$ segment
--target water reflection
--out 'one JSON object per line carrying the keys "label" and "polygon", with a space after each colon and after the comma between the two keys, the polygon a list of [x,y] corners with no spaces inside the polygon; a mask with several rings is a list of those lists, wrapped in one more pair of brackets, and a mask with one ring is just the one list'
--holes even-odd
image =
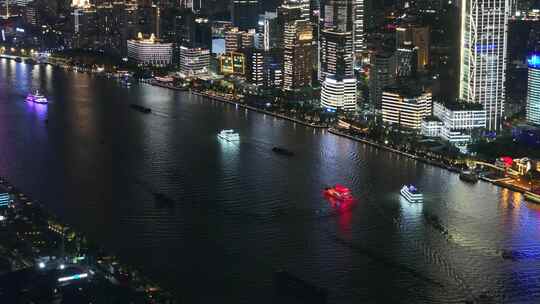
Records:
{"label": "water reflection", "polygon": [[402,217],[408,221],[411,220],[415,222],[419,220],[422,216],[422,212],[424,207],[424,203],[411,203],[404,198],[403,196],[399,195],[400,207]]}
{"label": "water reflection", "polygon": [[[129,91],[108,80],[46,67],[23,68],[0,60],[0,103],[0,167],[5,175],[70,221],[132,262],[136,263],[195,303],[210,302],[216,299],[234,303],[271,303],[272,273],[275,268],[291,269],[300,277],[331,289],[331,303],[360,303],[369,298],[378,303],[460,303],[471,294],[503,290],[509,303],[524,300],[510,291],[516,286],[529,292],[533,301],[540,298],[533,286],[519,287],[518,277],[534,282],[540,277],[537,257],[540,238],[540,207],[524,202],[521,195],[482,182],[472,185],[461,182],[455,174],[317,130],[244,110],[184,93],[179,94],[145,85],[134,85]],[[351,211],[332,214],[333,208],[321,198],[322,186],[344,183],[360,200]],[[400,186],[411,182],[426,191],[425,204],[410,204],[398,195]],[[23,100],[31,87],[44,89],[54,102],[49,106],[24,104]],[[234,128],[242,135],[242,143],[219,142],[215,134],[222,128]],[[157,207],[152,192],[159,192],[174,200],[175,211]],[[272,146],[283,146],[295,151],[295,157],[285,158],[271,152]],[[515,261],[503,259],[500,253],[502,249],[528,253]],[[159,113],[146,115],[129,109],[129,102],[146,106]],[[380,294],[380,286],[392,288],[393,299]],[[426,277],[441,283],[437,288],[421,279]],[[42,120],[51,117],[51,123],[44,128]]]}
{"label": "water reflection", "polygon": [[37,118],[41,121],[46,121],[47,117],[48,107],[48,105],[44,104],[40,104],[31,102],[27,102],[25,101],[28,111],[35,114]]}

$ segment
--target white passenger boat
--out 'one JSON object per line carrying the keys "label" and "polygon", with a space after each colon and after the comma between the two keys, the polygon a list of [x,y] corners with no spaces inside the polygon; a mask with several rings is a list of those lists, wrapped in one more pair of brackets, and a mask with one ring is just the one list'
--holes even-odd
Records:
{"label": "white passenger boat", "polygon": [[234,130],[230,129],[228,130],[223,130],[218,133],[217,137],[224,140],[231,142],[236,142],[240,141],[240,137],[239,134],[234,132]]}
{"label": "white passenger boat", "polygon": [[401,190],[400,192],[402,196],[410,202],[413,203],[422,203],[423,201],[423,194],[419,192],[419,191],[415,186],[411,185],[404,185]]}

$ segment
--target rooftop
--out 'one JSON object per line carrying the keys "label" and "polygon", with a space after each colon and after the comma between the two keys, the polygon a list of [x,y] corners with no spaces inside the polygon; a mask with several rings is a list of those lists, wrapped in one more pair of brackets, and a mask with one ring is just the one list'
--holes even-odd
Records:
{"label": "rooftop", "polygon": [[433,115],[431,115],[426,117],[425,116],[424,120],[430,122],[442,122],[439,118]]}
{"label": "rooftop", "polygon": [[437,101],[437,103],[439,103],[443,105],[450,110],[455,111],[478,110],[483,110],[483,108],[482,104],[478,103],[472,103],[461,101],[456,101],[458,100],[454,101]]}
{"label": "rooftop", "polygon": [[398,84],[394,85],[388,86],[383,89],[383,92],[386,92],[398,94],[403,97],[408,98],[415,98],[427,92],[420,87],[421,86],[411,85],[401,85]]}

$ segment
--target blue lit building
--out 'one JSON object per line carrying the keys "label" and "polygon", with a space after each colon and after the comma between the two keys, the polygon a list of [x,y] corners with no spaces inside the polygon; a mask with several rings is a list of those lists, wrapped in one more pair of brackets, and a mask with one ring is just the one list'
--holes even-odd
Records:
{"label": "blue lit building", "polygon": [[528,58],[528,85],[527,94],[526,115],[526,119],[528,123],[535,125],[540,125],[540,53],[534,54]]}
{"label": "blue lit building", "polygon": [[9,207],[12,201],[10,195],[7,193],[0,193],[0,208],[5,207]]}

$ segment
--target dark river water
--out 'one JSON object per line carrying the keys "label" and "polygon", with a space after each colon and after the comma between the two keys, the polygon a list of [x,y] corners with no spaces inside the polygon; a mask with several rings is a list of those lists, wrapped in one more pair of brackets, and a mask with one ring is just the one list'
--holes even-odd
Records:
{"label": "dark river water", "polygon": [[[32,66],[0,59],[0,174],[89,236],[175,291],[179,298],[189,303],[270,303],[276,301],[272,279],[275,270],[284,269],[329,291],[329,303],[458,303],[468,299],[481,299],[488,302],[523,303],[540,303],[540,208],[525,202],[520,194],[482,182],[475,185],[463,183],[456,174],[327,133],[199,97],[142,84],[125,89],[113,80],[41,66]],[[353,209],[337,214],[322,196],[322,188],[335,182],[350,186],[358,200]],[[404,183],[415,183],[426,195],[424,204],[410,204],[399,197],[399,190]],[[24,103],[25,96],[33,87],[42,90],[50,100],[49,106]],[[236,129],[242,137],[239,144],[217,141],[216,134],[220,129]],[[275,144],[296,151],[296,156],[289,158],[275,154],[270,150]],[[152,108],[152,114],[144,114],[130,109],[131,102]],[[173,204],[156,201],[154,193],[161,193],[173,200]],[[503,250],[516,252],[517,259],[502,259]]]}

